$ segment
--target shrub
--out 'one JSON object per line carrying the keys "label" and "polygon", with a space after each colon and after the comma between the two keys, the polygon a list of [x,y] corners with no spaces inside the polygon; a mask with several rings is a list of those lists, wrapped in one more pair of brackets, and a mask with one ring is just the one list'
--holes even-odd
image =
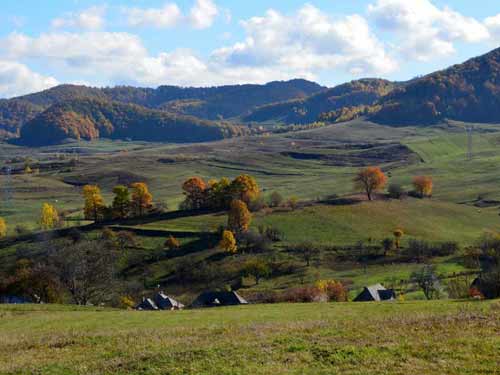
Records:
{"label": "shrub", "polygon": [[394,184],[394,183],[389,185],[388,190],[389,197],[395,199],[400,199],[402,198],[404,194],[404,190],[402,186],[398,184]]}
{"label": "shrub", "polygon": [[321,280],[316,282],[315,287],[321,291],[326,294],[328,301],[341,302],[347,301],[348,293],[346,289],[342,283],[338,281],[332,280]]}
{"label": "shrub", "polygon": [[276,191],[272,193],[270,197],[269,202],[270,207],[278,207],[282,205],[284,201],[284,199],[282,195],[278,192],[277,193]]}

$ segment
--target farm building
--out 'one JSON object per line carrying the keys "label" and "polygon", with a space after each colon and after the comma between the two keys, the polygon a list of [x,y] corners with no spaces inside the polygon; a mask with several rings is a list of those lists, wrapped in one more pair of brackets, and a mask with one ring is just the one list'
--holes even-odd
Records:
{"label": "farm building", "polygon": [[207,307],[230,306],[248,304],[248,302],[236,292],[232,291],[233,292],[205,292],[198,296],[194,302],[192,303],[191,307],[196,308]]}
{"label": "farm building", "polygon": [[364,287],[363,291],[354,299],[354,302],[382,301],[387,301],[394,300],[396,297],[395,293],[393,289],[387,289],[380,284],[375,284],[375,285]]}
{"label": "farm building", "polygon": [[167,295],[162,291],[156,294],[153,298],[143,298],[142,302],[136,306],[136,310],[145,310],[149,311],[158,310],[176,310],[183,309],[184,305],[172,298]]}
{"label": "farm building", "polygon": [[159,309],[162,310],[176,310],[183,309],[184,305],[165,294],[162,290],[161,292],[157,293],[154,298],[154,302]]}

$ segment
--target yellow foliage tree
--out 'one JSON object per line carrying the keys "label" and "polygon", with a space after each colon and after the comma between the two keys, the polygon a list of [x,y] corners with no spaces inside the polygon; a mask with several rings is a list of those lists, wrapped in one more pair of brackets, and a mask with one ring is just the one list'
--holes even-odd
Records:
{"label": "yellow foliage tree", "polygon": [[398,228],[394,230],[393,234],[395,238],[395,242],[396,248],[398,248],[399,249],[401,245],[401,239],[404,235],[404,231],[402,229]]}
{"label": "yellow foliage tree", "polygon": [[87,220],[92,220],[96,222],[102,218],[104,207],[105,209],[104,201],[101,194],[100,188],[96,185],[86,185],[83,187],[84,205],[84,215]]}
{"label": "yellow foliage tree", "polygon": [[5,220],[2,218],[0,218],[0,239],[6,237],[7,233],[7,226]]}
{"label": "yellow foliage tree", "polygon": [[237,252],[237,247],[236,240],[234,236],[233,232],[232,232],[228,230],[224,230],[223,232],[221,241],[220,241],[218,247],[229,253],[234,254]]}
{"label": "yellow foliage tree", "polygon": [[236,197],[241,200],[247,204],[249,204],[252,200],[257,198],[260,194],[260,190],[258,185],[256,181],[252,176],[248,175],[240,175],[233,180],[231,184],[231,189]]}
{"label": "yellow foliage tree", "polygon": [[252,216],[247,206],[244,201],[238,200],[234,200],[231,204],[230,210],[228,216],[228,226],[231,231],[235,233],[240,233],[247,232],[249,228],[251,222]]}
{"label": "yellow foliage tree", "polygon": [[46,203],[45,202],[42,206],[40,218],[40,224],[42,229],[47,230],[53,229],[59,222],[59,216],[57,211],[55,207],[50,204]]}
{"label": "yellow foliage tree", "polygon": [[147,184],[143,182],[139,182],[131,184],[132,192],[132,205],[137,216],[143,216],[147,209],[151,208],[153,200],[153,196],[149,191]]}

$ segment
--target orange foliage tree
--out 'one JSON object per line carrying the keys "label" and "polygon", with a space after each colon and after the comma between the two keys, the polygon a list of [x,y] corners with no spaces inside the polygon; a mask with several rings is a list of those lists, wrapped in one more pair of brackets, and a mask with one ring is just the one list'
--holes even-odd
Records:
{"label": "orange foliage tree", "polygon": [[185,181],[182,187],[189,208],[194,209],[198,209],[202,208],[205,204],[206,197],[205,191],[206,193],[207,186],[205,182],[202,178],[198,177],[192,177]]}
{"label": "orange foliage tree", "polygon": [[428,176],[417,176],[413,178],[413,185],[415,189],[415,190],[420,197],[429,197],[432,195],[433,187],[433,181],[432,177]]}
{"label": "orange foliage tree", "polygon": [[369,200],[371,201],[373,192],[378,191],[384,188],[387,182],[387,177],[382,171],[379,167],[368,167],[360,170],[357,174],[354,179],[355,187],[361,189],[365,191]]}
{"label": "orange foliage tree", "polygon": [[147,209],[151,208],[153,199],[152,195],[149,191],[147,184],[142,182],[139,182],[131,184],[132,192],[132,206],[136,215],[142,217]]}
{"label": "orange foliage tree", "polygon": [[229,253],[233,254],[237,253],[237,244],[233,232],[224,229],[221,240],[218,245],[218,247]]}
{"label": "orange foliage tree", "polygon": [[248,231],[251,222],[252,216],[245,202],[238,200],[234,200],[231,204],[230,210],[228,216],[228,226],[231,231],[235,233],[243,233]]}

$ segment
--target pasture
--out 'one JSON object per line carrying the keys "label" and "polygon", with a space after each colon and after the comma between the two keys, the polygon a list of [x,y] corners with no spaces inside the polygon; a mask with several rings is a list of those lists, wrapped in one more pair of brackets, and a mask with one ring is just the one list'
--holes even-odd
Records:
{"label": "pasture", "polygon": [[299,304],[277,305],[252,305],[240,307],[170,312],[137,312],[61,306],[0,306],[0,373],[5,374],[229,374],[412,374],[496,374],[500,365],[498,353],[500,342],[500,302],[433,301],[428,302]]}

